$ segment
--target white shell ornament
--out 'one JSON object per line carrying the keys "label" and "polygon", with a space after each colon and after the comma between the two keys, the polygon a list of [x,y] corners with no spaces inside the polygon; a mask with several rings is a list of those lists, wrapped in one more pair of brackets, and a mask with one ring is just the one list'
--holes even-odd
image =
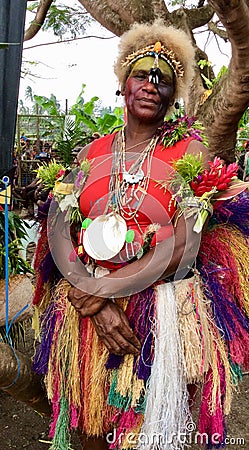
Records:
{"label": "white shell ornament", "polygon": [[85,231],[83,239],[83,245],[86,252],[89,256],[96,260],[108,260],[114,257],[122,248],[124,244],[127,230],[127,226],[125,220],[118,214],[114,212],[106,215],[101,215],[92,221]]}
{"label": "white shell ornament", "polygon": [[144,176],[144,173],[142,169],[139,169],[136,173],[132,174],[126,171],[123,172],[123,178],[124,182],[128,183],[129,184],[135,184],[143,180]]}

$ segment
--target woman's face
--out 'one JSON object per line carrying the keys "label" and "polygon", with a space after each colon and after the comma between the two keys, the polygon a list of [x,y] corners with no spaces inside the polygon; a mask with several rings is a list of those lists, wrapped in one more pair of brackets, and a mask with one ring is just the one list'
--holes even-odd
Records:
{"label": "woman's face", "polygon": [[136,62],[126,82],[124,94],[127,108],[130,114],[145,122],[161,122],[164,118],[169,106],[173,103],[175,87],[174,86],[174,75],[169,65],[163,61],[159,61],[159,67],[161,71],[162,77],[159,83],[155,84],[149,81],[149,72],[153,64],[154,58],[146,57]]}

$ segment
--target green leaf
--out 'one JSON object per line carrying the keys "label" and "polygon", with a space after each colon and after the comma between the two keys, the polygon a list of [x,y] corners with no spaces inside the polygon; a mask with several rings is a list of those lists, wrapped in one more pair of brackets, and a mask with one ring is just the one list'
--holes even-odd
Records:
{"label": "green leaf", "polygon": [[206,84],[206,85],[210,90],[213,86],[213,80],[209,80],[204,74],[201,74],[201,76],[204,80]]}
{"label": "green leaf", "polygon": [[186,153],[183,157],[176,161],[174,161],[173,166],[174,168],[180,176],[184,179],[186,183],[189,183],[201,173],[204,171],[202,154],[197,155],[191,154]]}
{"label": "green leaf", "polygon": [[95,106],[95,104],[99,99],[99,97],[95,96],[96,97],[92,97],[90,101],[84,104],[83,109],[84,113],[90,115],[92,114]]}

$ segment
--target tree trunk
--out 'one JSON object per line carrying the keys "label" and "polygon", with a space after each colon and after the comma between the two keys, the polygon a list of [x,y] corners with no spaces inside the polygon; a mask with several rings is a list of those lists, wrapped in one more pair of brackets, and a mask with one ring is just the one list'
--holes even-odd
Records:
{"label": "tree trunk", "polygon": [[[26,275],[20,274],[10,276],[9,283],[8,323],[10,323],[15,316],[18,321],[26,319],[32,316],[33,312],[32,302],[33,294],[33,287],[30,278]],[[6,322],[6,311],[5,288],[5,280],[0,279],[0,326],[4,326]]]}
{"label": "tree trunk", "polygon": [[0,343],[0,388],[11,395],[17,400],[25,403],[40,413],[46,415],[50,415],[50,407],[44,390],[42,386],[42,382],[41,378],[32,372],[30,358],[15,350],[15,353],[8,344]]}
{"label": "tree trunk", "polygon": [[235,151],[238,124],[243,113],[249,105],[249,47],[248,43],[249,29],[249,8],[245,0],[210,0],[209,2],[216,11],[220,19],[227,31],[232,48],[232,56],[227,72],[214,87],[212,94],[197,112],[198,117],[201,119],[206,128],[210,148],[210,152],[223,158],[228,162],[234,161]]}

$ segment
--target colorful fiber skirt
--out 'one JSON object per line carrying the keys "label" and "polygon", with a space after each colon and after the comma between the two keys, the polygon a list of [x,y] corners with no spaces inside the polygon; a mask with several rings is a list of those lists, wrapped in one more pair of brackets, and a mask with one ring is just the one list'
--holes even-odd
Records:
{"label": "colorful fiber skirt", "polygon": [[[82,319],[67,300],[68,282],[63,278],[55,285],[51,296],[45,295],[37,307],[40,313],[40,344],[34,360],[34,370],[44,376],[48,397],[52,402],[53,414],[50,431],[53,438],[52,450],[68,450],[70,440],[70,430],[77,428],[90,437],[105,436],[110,449],[122,450],[135,449],[142,450],[163,449],[168,450],[185,448],[190,442],[196,442],[197,437],[210,448],[225,446],[225,417],[230,411],[233,386],[241,377],[241,368],[249,368],[249,343],[248,328],[249,297],[248,234],[237,224],[230,224],[228,219],[225,224],[213,223],[203,238],[197,262],[197,269],[191,278],[174,282],[161,282],[128,298],[116,300],[126,313],[130,324],[142,345],[141,354],[120,356],[110,354],[97,336],[90,318]],[[195,429],[189,407],[189,389],[190,384],[199,384],[201,393],[198,424]]]}

